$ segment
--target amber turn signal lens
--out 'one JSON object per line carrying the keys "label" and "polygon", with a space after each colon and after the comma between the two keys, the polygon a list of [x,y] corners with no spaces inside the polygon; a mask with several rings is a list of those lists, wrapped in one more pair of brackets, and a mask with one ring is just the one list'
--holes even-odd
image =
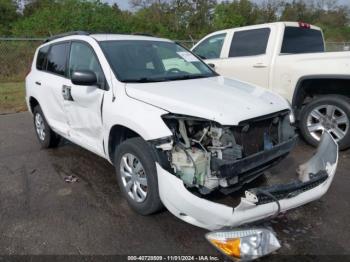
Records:
{"label": "amber turn signal lens", "polygon": [[210,240],[211,243],[224,253],[229,256],[231,256],[239,258],[240,256],[240,239],[231,239],[224,241],[218,240],[212,239],[214,240]]}

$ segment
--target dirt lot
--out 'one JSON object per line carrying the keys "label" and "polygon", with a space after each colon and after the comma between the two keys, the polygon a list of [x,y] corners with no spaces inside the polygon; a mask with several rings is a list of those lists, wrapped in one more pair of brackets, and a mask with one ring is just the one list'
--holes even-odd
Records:
{"label": "dirt lot", "polygon": [[[115,180],[113,167],[104,160],[77,146],[67,143],[54,150],[40,150],[33,131],[31,115],[27,112],[0,116],[0,255],[26,254],[85,255],[145,254],[154,255],[177,255],[190,254],[203,255],[219,255],[204,239],[205,230],[186,224],[165,211],[152,216],[143,217],[134,213],[121,196]],[[340,261],[350,260],[350,225],[349,221],[350,213],[350,150],[340,154],[340,161],[335,179],[327,195],[320,200],[290,212],[264,225],[273,227],[283,245],[277,255],[268,257],[265,261],[275,260],[318,261],[326,259]],[[311,156],[314,150],[300,142],[294,153],[270,172],[274,173],[293,172],[295,165],[304,161]],[[80,178],[78,183],[69,184],[64,181],[64,177],[72,174]],[[296,260],[295,255],[303,255]],[[322,255],[320,258],[309,255]]]}

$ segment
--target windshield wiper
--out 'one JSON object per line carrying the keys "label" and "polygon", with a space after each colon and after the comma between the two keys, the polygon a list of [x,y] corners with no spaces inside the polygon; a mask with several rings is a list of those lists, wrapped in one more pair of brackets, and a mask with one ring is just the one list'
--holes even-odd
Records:
{"label": "windshield wiper", "polygon": [[157,82],[168,81],[168,79],[166,78],[155,78],[141,77],[143,78],[131,79],[124,79],[123,82],[134,83],[142,83]]}
{"label": "windshield wiper", "polygon": [[194,79],[212,77],[216,75],[182,75],[180,76],[165,77],[151,78],[145,77],[134,79],[127,79],[123,80],[123,82],[134,83],[141,83],[160,82],[170,81],[183,80]]}
{"label": "windshield wiper", "polygon": [[183,75],[181,76],[175,76],[168,79],[171,80],[186,80],[191,79],[206,78],[216,76],[214,75]]}

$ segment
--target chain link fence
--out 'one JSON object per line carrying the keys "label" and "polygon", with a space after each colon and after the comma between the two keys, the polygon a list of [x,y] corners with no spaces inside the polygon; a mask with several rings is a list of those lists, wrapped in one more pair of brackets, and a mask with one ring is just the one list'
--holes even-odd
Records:
{"label": "chain link fence", "polygon": [[350,51],[350,42],[326,42],[326,48],[327,52],[342,51]]}
{"label": "chain link fence", "polygon": [[[0,38],[0,82],[10,82],[23,81],[30,68],[34,53],[37,47],[42,43],[44,39],[38,38]],[[328,52],[333,51],[350,51],[350,42],[338,43],[332,42],[328,42],[326,46]],[[189,48],[191,48],[196,42],[196,40],[178,40],[176,41]]]}
{"label": "chain link fence", "polygon": [[0,38],[0,82],[10,82],[23,81],[25,77],[26,73],[28,73],[34,53],[37,47],[42,43],[42,39],[13,38]]}

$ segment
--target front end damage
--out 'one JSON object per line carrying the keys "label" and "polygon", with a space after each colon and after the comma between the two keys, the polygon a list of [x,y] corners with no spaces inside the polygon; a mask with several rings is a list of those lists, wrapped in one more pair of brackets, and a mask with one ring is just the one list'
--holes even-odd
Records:
{"label": "front end damage", "polygon": [[169,211],[179,218],[191,224],[210,230],[216,230],[225,227],[234,227],[260,220],[297,207],[317,199],[326,193],[333,179],[336,170],[338,159],[338,146],[331,135],[325,131],[316,154],[307,162],[299,167],[298,171],[299,175],[294,181],[270,186],[259,187],[246,190],[238,205],[232,206],[209,200],[205,197],[215,191],[220,191],[225,194],[236,191],[262,174],[265,170],[283,159],[292,149],[296,142],[296,136],[289,120],[289,111],[283,111],[272,115],[247,121],[233,127],[224,127],[209,121],[181,116],[166,115],[164,119],[175,136],[151,142],[156,149],[158,158],[156,165],[157,169],[160,198]]}

